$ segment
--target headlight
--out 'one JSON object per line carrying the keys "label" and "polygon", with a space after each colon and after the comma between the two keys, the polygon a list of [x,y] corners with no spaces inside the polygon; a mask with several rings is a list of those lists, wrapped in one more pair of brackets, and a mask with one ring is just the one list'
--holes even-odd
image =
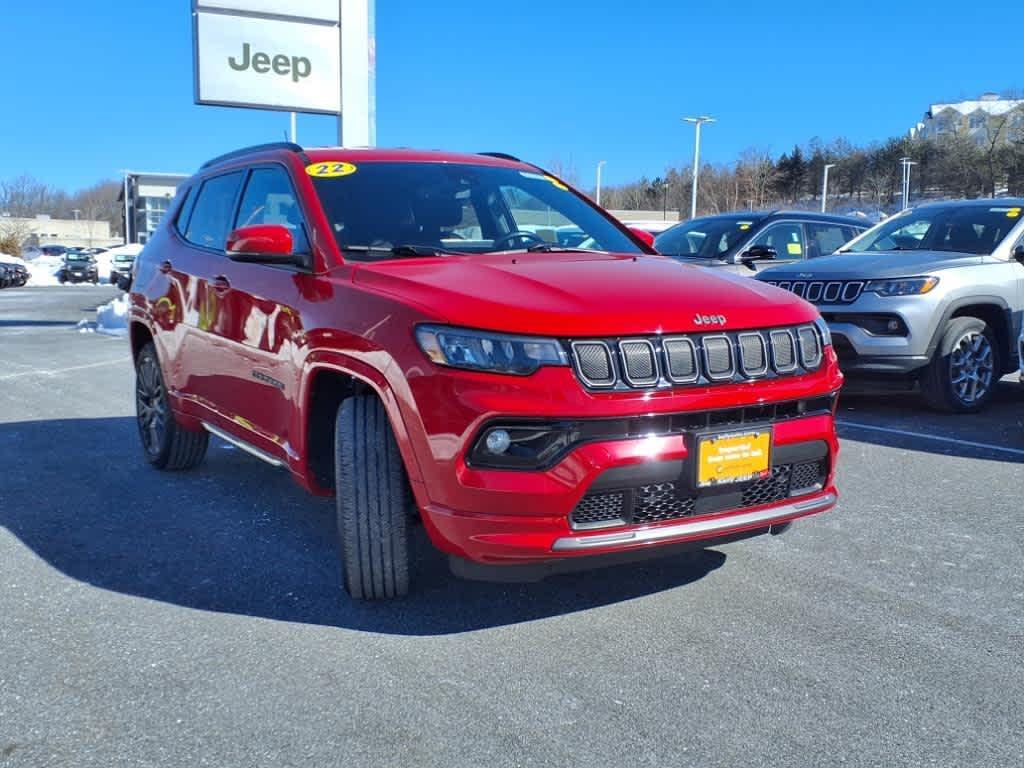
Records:
{"label": "headlight", "polygon": [[914,295],[920,295],[928,293],[936,286],[939,281],[938,277],[910,277],[885,280],[874,280],[868,281],[864,288],[864,292],[873,292],[884,297]]}
{"label": "headlight", "polygon": [[518,375],[530,375],[543,365],[568,365],[568,360],[563,348],[556,340],[540,337],[528,337],[440,326],[422,325],[416,328],[417,342],[427,357],[436,364],[466,369]]}
{"label": "headlight", "polygon": [[823,346],[832,346],[832,340],[830,330],[827,324],[823,318],[820,316],[815,319],[815,325],[820,333],[822,338]]}

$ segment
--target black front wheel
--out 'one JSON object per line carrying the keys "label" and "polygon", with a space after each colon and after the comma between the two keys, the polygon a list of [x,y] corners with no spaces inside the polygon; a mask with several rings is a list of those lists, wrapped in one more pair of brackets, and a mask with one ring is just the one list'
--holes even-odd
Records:
{"label": "black front wheel", "polygon": [[136,361],[136,397],[137,423],[142,445],[148,461],[156,468],[170,470],[190,469],[202,462],[207,449],[209,435],[205,432],[194,432],[186,430],[179,425],[170,407],[160,365],[153,344],[148,342],[141,350]]}
{"label": "black front wheel", "polygon": [[344,588],[355,599],[379,599],[399,597],[409,592],[408,526],[409,508],[405,470],[384,406],[374,395],[361,395],[345,399],[337,414],[335,434],[335,465],[337,514]]}

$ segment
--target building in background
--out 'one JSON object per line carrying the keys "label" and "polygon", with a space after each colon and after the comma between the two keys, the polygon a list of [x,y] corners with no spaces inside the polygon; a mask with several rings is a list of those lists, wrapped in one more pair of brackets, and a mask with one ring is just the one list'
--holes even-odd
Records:
{"label": "building in background", "polygon": [[985,93],[979,99],[952,103],[940,103],[932,104],[921,122],[910,130],[911,138],[934,139],[957,135],[966,135],[979,145],[983,145],[996,138],[999,144],[1024,139],[1024,99],[1005,98],[993,93]]}
{"label": "building in background", "polygon": [[125,172],[123,188],[118,199],[123,205],[123,218],[126,243],[145,244],[159,226],[177,192],[177,188],[188,176],[180,174]]}
{"label": "building in background", "polygon": [[0,232],[14,233],[24,249],[31,249],[46,245],[59,245],[67,247],[107,247],[121,244],[122,239],[111,235],[110,222],[103,220],[81,219],[60,219],[42,214],[30,218],[9,216],[0,214]]}

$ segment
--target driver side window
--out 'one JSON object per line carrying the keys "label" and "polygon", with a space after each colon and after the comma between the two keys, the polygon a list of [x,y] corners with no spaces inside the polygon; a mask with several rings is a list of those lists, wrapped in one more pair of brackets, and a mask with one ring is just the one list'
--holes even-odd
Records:
{"label": "driver side window", "polygon": [[806,250],[802,224],[789,222],[791,223],[779,223],[771,225],[755,237],[748,247],[753,246],[764,246],[774,248],[777,260],[801,260],[805,258]]}
{"label": "driver side window", "polygon": [[293,254],[308,254],[310,250],[303,217],[290,181],[285,170],[275,167],[253,169],[243,195],[236,222],[235,227],[270,224],[283,226],[290,230],[293,240]]}

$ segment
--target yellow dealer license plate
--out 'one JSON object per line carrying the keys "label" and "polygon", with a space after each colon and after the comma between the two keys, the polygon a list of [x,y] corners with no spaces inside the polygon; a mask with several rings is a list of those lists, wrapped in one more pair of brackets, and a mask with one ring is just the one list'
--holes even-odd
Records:
{"label": "yellow dealer license plate", "polygon": [[698,487],[706,487],[732,483],[738,483],[763,478],[770,474],[770,457],[772,437],[771,430],[736,433],[715,434],[700,437],[698,441],[698,460],[697,483]]}

